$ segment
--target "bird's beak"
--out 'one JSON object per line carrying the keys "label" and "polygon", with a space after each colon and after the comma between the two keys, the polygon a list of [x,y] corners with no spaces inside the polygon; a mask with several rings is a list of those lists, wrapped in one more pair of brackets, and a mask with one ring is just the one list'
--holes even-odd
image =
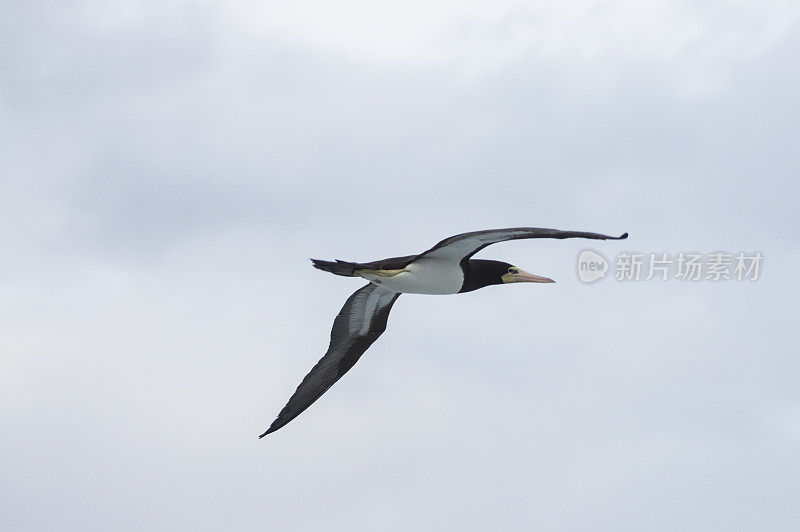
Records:
{"label": "bird's beak", "polygon": [[515,274],[508,273],[503,275],[502,279],[504,283],[526,282],[543,283],[554,283],[554,280],[546,277],[540,276],[519,270],[519,273]]}

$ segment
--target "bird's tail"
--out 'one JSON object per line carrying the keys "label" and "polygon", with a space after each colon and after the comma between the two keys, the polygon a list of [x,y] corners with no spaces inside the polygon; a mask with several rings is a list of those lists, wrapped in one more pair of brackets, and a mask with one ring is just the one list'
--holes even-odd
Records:
{"label": "bird's tail", "polygon": [[334,262],[315,259],[311,259],[314,267],[321,270],[342,276],[356,276],[355,271],[357,264],[355,263],[337,260]]}

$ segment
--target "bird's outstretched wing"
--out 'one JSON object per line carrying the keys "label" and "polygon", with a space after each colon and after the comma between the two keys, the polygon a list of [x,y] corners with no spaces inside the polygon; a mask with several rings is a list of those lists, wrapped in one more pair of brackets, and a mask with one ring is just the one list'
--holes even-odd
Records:
{"label": "bird's outstretched wing", "polygon": [[353,293],[348,299],[334,320],[329,347],[326,353],[305,377],[287,403],[267,431],[259,436],[259,439],[281,428],[300,414],[320,397],[357,362],[360,357],[385,330],[390,309],[400,294],[370,283]]}
{"label": "bird's outstretched wing", "polygon": [[575,238],[600,239],[604,240],[609,239],[618,240],[627,238],[629,234],[625,233],[617,237],[596,233],[576,231],[566,231],[544,228],[521,227],[513,228],[486,230],[465,233],[452,236],[443,240],[430,249],[420,254],[419,258],[426,257],[453,261],[457,262],[470,257],[482,249],[492,244],[515,239],[546,238],[560,239]]}

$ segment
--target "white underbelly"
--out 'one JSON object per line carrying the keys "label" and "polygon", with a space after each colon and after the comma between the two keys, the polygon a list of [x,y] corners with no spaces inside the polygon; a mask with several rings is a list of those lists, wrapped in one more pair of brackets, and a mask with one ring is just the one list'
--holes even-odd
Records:
{"label": "white underbelly", "polygon": [[402,272],[392,276],[381,276],[362,272],[360,275],[377,285],[401,293],[434,294],[440,295],[447,294],[455,294],[459,292],[463,284],[464,278],[463,271],[459,264],[437,259],[424,259],[416,261],[405,268]]}

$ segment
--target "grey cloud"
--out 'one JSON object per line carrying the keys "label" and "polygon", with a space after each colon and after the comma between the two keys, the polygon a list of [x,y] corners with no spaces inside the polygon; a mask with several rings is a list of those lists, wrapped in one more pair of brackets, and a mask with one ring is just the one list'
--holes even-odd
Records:
{"label": "grey cloud", "polygon": [[[575,59],[567,46],[548,56],[534,44],[465,76],[462,59],[415,62],[416,40],[405,57],[384,57],[386,43],[375,35],[376,53],[361,54],[268,27],[261,36],[216,6],[144,8],[127,23],[107,28],[76,8],[32,4],[5,17],[0,92],[3,260],[0,315],[0,454],[8,458],[0,490],[3,529],[201,529],[370,530],[447,529],[794,530],[798,524],[791,497],[798,484],[798,408],[793,311],[797,297],[795,224],[798,65],[795,26],[771,40],[747,33],[736,52],[710,53],[734,23],[710,31],[699,61],[689,48],[665,58],[645,46],[639,54],[622,54],[612,36],[595,32],[604,53]],[[763,278],[756,283],[602,282],[587,288],[574,278],[579,242],[513,242],[481,252],[558,280],[548,287],[496,287],[451,298],[403,296],[392,311],[387,332],[354,369],[315,406],[269,440],[256,439],[325,347],[333,317],[357,283],[313,271],[306,258],[372,259],[423,250],[445,236],[470,229],[525,224],[632,234],[630,240],[593,246],[610,258],[620,251],[763,251]],[[697,72],[707,63],[713,69],[711,82]]]}

